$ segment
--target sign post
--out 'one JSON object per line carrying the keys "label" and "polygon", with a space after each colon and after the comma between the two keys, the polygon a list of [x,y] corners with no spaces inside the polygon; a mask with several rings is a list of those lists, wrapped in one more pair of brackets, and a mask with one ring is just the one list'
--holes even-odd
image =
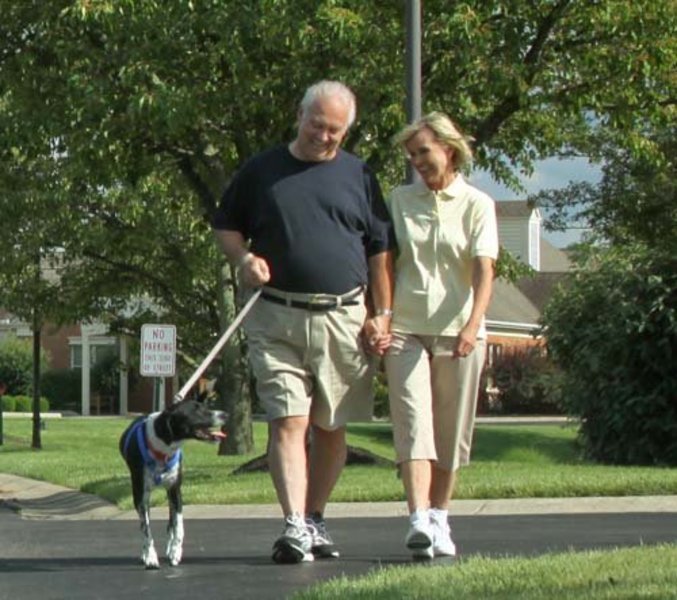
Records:
{"label": "sign post", "polygon": [[141,330],[141,351],[140,372],[142,376],[157,378],[153,385],[154,393],[153,410],[164,410],[164,378],[174,377],[176,368],[176,329],[175,325],[155,324],[143,324]]}

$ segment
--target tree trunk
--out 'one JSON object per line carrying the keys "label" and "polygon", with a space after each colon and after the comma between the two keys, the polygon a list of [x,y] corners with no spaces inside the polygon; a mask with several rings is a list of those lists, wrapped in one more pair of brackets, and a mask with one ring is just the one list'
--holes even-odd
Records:
{"label": "tree trunk", "polygon": [[[245,355],[243,334],[240,330],[235,333],[222,350],[220,358],[220,374],[218,378],[219,394],[223,401],[224,409],[228,414],[227,427],[227,437],[219,446],[219,455],[239,455],[249,453],[254,450],[249,366]],[[225,265],[219,272],[218,278],[219,286],[219,302],[220,327],[223,332],[239,311],[234,300],[235,292],[233,272],[229,265]]]}
{"label": "tree trunk", "polygon": [[0,380],[0,447],[4,442],[3,419],[3,405],[2,398],[6,391],[6,385]]}
{"label": "tree trunk", "polygon": [[32,440],[32,449],[41,449],[41,426],[40,403],[40,349],[41,329],[36,315],[34,316],[33,325],[33,417]]}

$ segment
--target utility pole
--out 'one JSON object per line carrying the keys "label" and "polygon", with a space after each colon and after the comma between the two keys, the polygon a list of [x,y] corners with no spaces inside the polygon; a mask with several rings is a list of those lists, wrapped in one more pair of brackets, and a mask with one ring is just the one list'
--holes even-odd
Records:
{"label": "utility pole", "polygon": [[[406,33],[406,111],[408,124],[421,117],[422,94],[421,73],[421,0],[406,0],[406,13],[405,17]],[[412,166],[408,162],[407,167],[407,183],[413,182],[417,176]]]}

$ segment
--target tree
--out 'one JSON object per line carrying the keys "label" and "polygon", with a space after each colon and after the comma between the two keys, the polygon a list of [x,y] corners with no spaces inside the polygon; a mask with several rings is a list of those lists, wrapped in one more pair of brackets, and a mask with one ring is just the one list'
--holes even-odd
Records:
{"label": "tree", "polygon": [[479,165],[486,166],[499,181],[515,185],[515,169],[531,175],[534,160],[551,156],[577,154],[597,158],[598,138],[610,132],[622,132],[625,147],[642,147],[646,123],[663,124],[675,105],[674,86],[669,75],[675,60],[675,40],[670,33],[677,18],[670,2],[574,2],[567,0],[524,2],[520,0],[450,3],[440,0],[425,2],[424,86],[429,105],[453,111],[477,141]]}
{"label": "tree", "polygon": [[0,239],[0,304],[30,325],[33,333],[33,371],[32,376],[33,414],[32,448],[41,449],[40,409],[41,349],[40,340],[43,327],[47,321],[60,324],[86,315],[77,308],[83,305],[72,300],[61,286],[58,273],[64,256],[57,242],[73,215],[62,211],[57,203],[58,195],[54,193],[59,181],[57,161],[52,157],[40,156],[30,160],[15,151],[0,173],[0,179],[6,192],[0,195],[0,212],[3,216],[3,230]]}
{"label": "tree", "polygon": [[[395,182],[401,175],[401,160],[389,166],[399,154],[385,143],[403,122],[403,16],[401,7],[358,2],[268,0],[256,3],[168,1],[63,1],[50,3],[26,2],[12,4],[4,14],[2,60],[5,89],[11,89],[12,114],[56,136],[67,149],[74,171],[100,183],[135,180],[141,174],[162,165],[185,176],[208,214],[234,168],[256,150],[291,137],[293,128],[289,115],[294,113],[300,90],[319,77],[329,75],[348,80],[358,93],[361,117],[348,142]],[[643,136],[640,123],[660,121],[674,102],[670,80],[674,57],[674,12],[669,1],[575,3],[570,0],[449,2],[430,0],[424,4],[423,77],[426,109],[441,108],[451,112],[477,141],[478,162],[502,181],[515,183],[513,169],[531,170],[534,160],[567,151],[589,154],[600,131],[625,131],[629,143],[639,143]]]}
{"label": "tree", "polygon": [[575,249],[582,268],[558,292],[547,307],[544,316],[549,349],[565,372],[564,404],[568,412],[581,420],[580,433],[586,454],[602,462],[640,464],[677,464],[677,447],[674,442],[677,429],[677,415],[675,401],[674,350],[677,346],[677,264],[677,210],[675,200],[674,126],[647,134],[645,154],[611,143],[605,145],[606,162],[600,183],[571,185],[565,189],[538,194],[536,201],[553,209],[554,224],[566,222],[573,213],[592,228],[591,242]]}
{"label": "tree", "polygon": [[[192,288],[232,291],[234,283],[216,250],[207,251],[203,264],[179,259],[175,252],[164,252],[174,263],[152,273],[139,267],[133,253],[152,245],[159,254],[166,242],[159,228],[149,228],[144,241],[136,228],[137,220],[160,212],[192,250],[205,249],[209,219],[231,174],[254,151],[293,137],[293,116],[303,87],[323,77],[345,79],[358,93],[360,112],[346,145],[375,166],[385,188],[402,179],[404,160],[388,141],[404,122],[403,7],[397,3],[371,3],[358,0],[263,0],[255,3],[177,0],[55,0],[50,2],[28,1],[4,5],[0,33],[0,132],[5,143],[3,158],[11,162],[58,153],[60,174],[73,208],[89,204],[91,213],[110,223],[110,215],[93,211],[99,202],[110,203],[108,213],[128,216],[120,225],[114,248],[104,226],[91,230],[93,215],[71,231],[68,237],[88,239],[80,255],[107,267],[103,272],[124,282],[128,264],[135,265],[137,289],[144,287],[158,304],[170,310],[181,296],[184,307],[199,303],[213,332],[225,323],[233,301],[218,302],[214,293],[191,299]],[[658,121],[671,104],[674,14],[669,0],[583,3],[570,0],[429,2],[424,3],[423,76],[426,110],[446,109],[476,141],[477,163],[502,181],[517,186],[515,170],[529,172],[537,159],[565,152],[589,153],[601,130],[625,131],[628,141],[642,138],[637,123]],[[248,449],[235,430],[230,436],[237,452]],[[167,285],[172,272],[190,285]],[[246,410],[247,398],[235,408]],[[192,218],[182,211],[190,205]],[[214,319],[213,306],[222,308]]]}
{"label": "tree", "polygon": [[[149,181],[160,182],[148,195],[155,201],[160,193],[171,189],[173,198],[185,202],[189,189],[196,201],[191,207],[197,218],[180,223],[204,239],[208,222],[196,223],[200,214],[208,220],[233,169],[257,148],[291,136],[293,124],[291,119],[307,70],[315,74],[326,67],[330,44],[319,52],[314,27],[335,17],[329,6],[318,22],[314,3],[265,3],[260,7],[233,4],[208,6],[176,2],[161,7],[154,2],[117,4],[59,3],[44,6],[34,2],[12,7],[3,67],[7,106],[6,130],[14,134],[17,154],[43,152],[45,140],[57,140],[63,174],[74,193],[72,197],[95,207],[105,189],[108,201],[113,197],[109,190],[118,190],[121,203],[109,212],[119,216],[132,191]],[[120,237],[133,235],[133,221],[122,224],[117,246],[106,257],[110,237],[87,235],[92,243],[80,247],[82,258],[99,260],[99,272],[126,273],[123,282],[129,281],[129,265],[165,308],[173,306],[175,286],[164,285],[146,254],[139,269],[139,259],[119,252],[137,244],[120,244]],[[205,253],[207,278],[202,270],[186,271],[186,279],[211,290],[232,288],[232,281],[223,276],[212,253]],[[28,141],[11,125],[19,113],[39,122],[40,140],[36,134]],[[205,329],[214,331],[232,315],[232,302],[223,302],[221,314]],[[106,227],[96,229],[104,233],[115,219],[93,210],[86,220],[89,227],[100,214]],[[289,31],[296,31],[298,13],[305,13],[305,23],[288,44]],[[250,84],[248,106],[242,105],[242,81]],[[49,95],[45,106],[34,95],[36,88]],[[150,219],[152,207],[135,204],[131,212],[140,208]],[[183,297],[201,298],[194,290],[182,288]],[[119,286],[121,277],[111,277],[120,293],[132,291]],[[150,247],[161,239],[157,235],[146,238]],[[338,22],[332,38],[342,37]],[[238,430],[227,439],[238,442]],[[208,297],[212,306],[216,306],[213,293]],[[244,436],[243,451],[251,436]],[[238,371],[226,365],[223,372]]]}
{"label": "tree", "polygon": [[654,251],[674,254],[677,248],[677,169],[674,158],[677,153],[676,128],[674,124],[646,134],[642,152],[624,147],[615,139],[604,144],[603,153],[605,157],[601,181],[596,185],[585,182],[572,184],[561,190],[544,191],[534,197],[533,201],[549,210],[549,220],[551,228],[562,228],[573,219],[582,222],[594,232],[595,237],[613,245],[619,246],[638,242],[652,247]]}

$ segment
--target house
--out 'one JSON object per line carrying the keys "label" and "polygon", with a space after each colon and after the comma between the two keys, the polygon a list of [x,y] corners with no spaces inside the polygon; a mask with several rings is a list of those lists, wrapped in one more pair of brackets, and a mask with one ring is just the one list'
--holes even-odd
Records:
{"label": "house", "polygon": [[[125,414],[129,411],[148,412],[152,407],[152,401],[144,398],[149,396],[144,385],[129,393],[128,378],[128,371],[124,368],[120,370],[117,386],[119,394],[115,397],[100,394],[91,383],[92,368],[107,357],[113,356],[125,365],[128,360],[128,341],[126,337],[108,334],[107,325],[100,323],[92,324],[73,324],[57,328],[48,324],[44,326],[41,332],[41,345],[47,356],[49,369],[58,371],[77,370],[81,375],[81,397],[73,400],[83,415],[97,415],[115,413]],[[0,310],[0,341],[9,336],[28,340],[32,339],[33,333],[29,325],[13,317],[5,311]]]}
{"label": "house", "polygon": [[548,242],[541,236],[542,217],[538,208],[531,207],[526,201],[497,201],[496,206],[500,244],[514,256],[532,268],[534,272],[533,277],[524,277],[514,283],[496,280],[492,300],[486,315],[486,322],[488,334],[488,359],[491,364],[493,357],[507,349],[540,345],[542,341],[537,334],[541,313],[553,290],[571,268],[571,263],[565,253]]}

